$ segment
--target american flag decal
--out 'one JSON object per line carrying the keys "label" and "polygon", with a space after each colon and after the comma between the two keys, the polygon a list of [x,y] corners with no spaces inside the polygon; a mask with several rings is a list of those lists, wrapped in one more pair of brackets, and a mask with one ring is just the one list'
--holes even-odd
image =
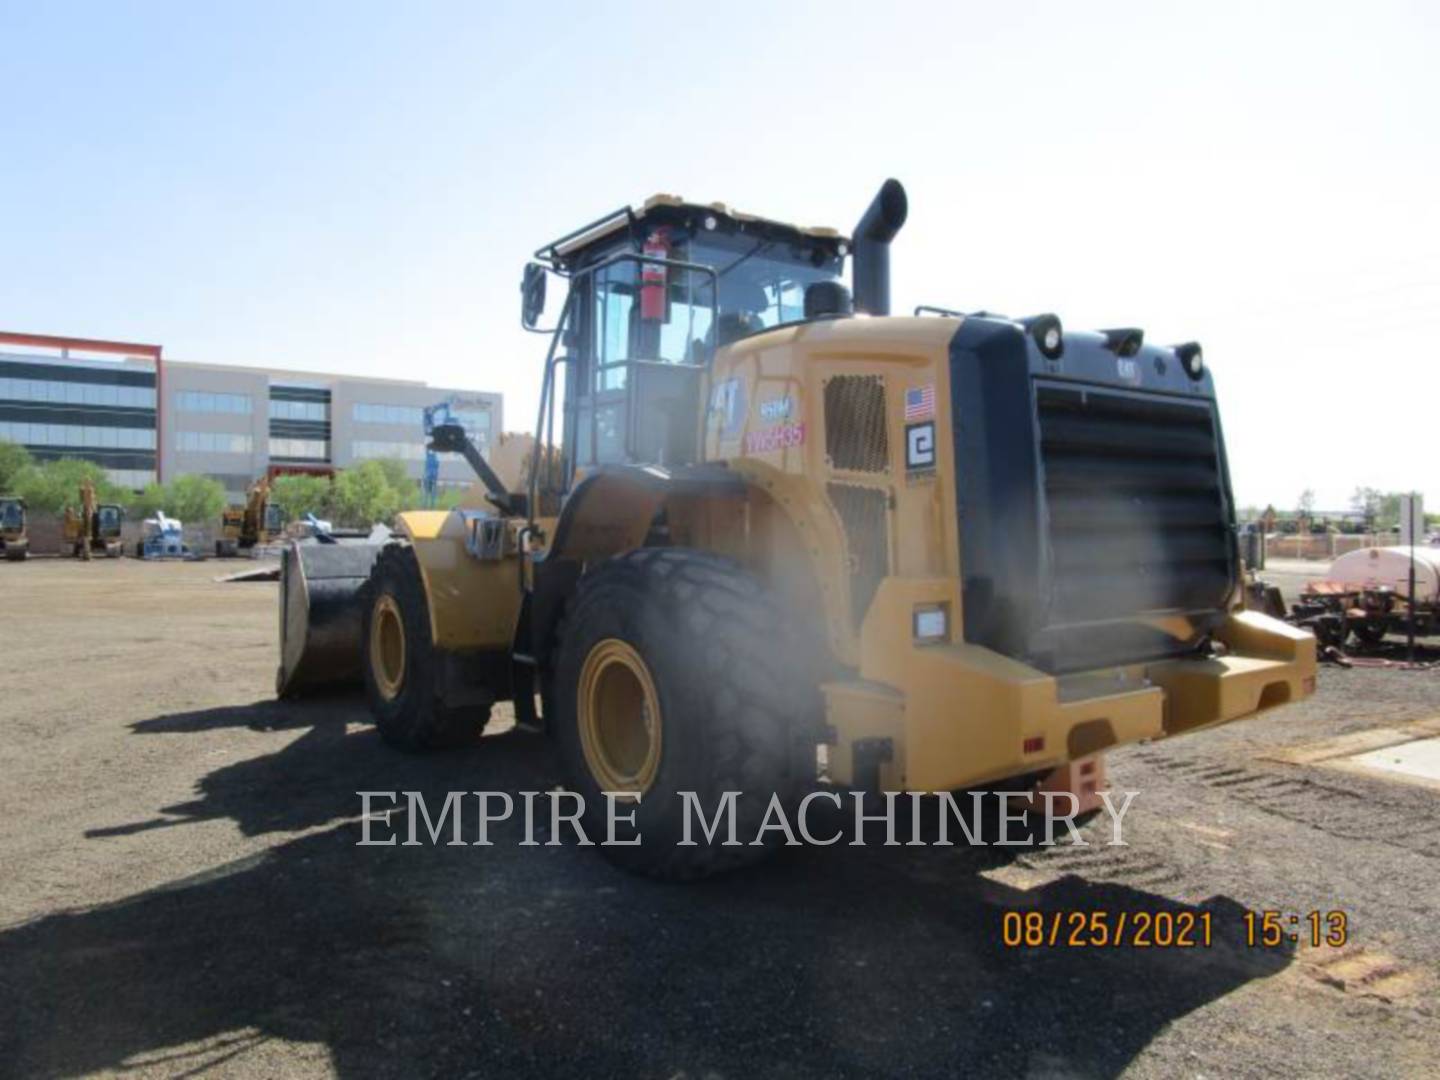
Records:
{"label": "american flag decal", "polygon": [[928,419],[934,416],[935,408],[935,395],[933,383],[920,387],[906,389],[905,396],[904,418],[906,422]]}

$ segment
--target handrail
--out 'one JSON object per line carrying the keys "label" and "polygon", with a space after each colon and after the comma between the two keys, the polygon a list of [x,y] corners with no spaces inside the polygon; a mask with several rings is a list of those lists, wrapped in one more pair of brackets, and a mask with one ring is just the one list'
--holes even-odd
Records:
{"label": "handrail", "polygon": [[549,244],[543,246],[535,251],[534,258],[547,260],[554,264],[561,258],[558,248],[597,230],[602,226],[622,217],[629,221],[634,221],[634,211],[630,206],[626,205],[562,236]]}

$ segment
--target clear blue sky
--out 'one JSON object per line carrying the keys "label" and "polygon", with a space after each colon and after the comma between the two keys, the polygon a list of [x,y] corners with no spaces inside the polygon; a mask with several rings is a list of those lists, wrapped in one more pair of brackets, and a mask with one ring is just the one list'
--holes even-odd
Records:
{"label": "clear blue sky", "polygon": [[543,342],[517,330],[518,276],[528,252],[560,232],[658,190],[846,230],[887,174],[907,183],[912,216],[894,251],[897,308],[924,302],[1021,314],[1054,310],[1071,326],[1141,325],[1151,341],[1202,340],[1220,389],[1238,499],[1290,508],[1309,486],[1323,507],[1344,507],[1355,485],[1425,490],[1430,510],[1440,508],[1440,6],[1432,4],[1018,4],[310,3],[0,3],[0,251],[0,328],[160,342],[172,358],[390,375],[505,392],[509,428],[531,427]]}

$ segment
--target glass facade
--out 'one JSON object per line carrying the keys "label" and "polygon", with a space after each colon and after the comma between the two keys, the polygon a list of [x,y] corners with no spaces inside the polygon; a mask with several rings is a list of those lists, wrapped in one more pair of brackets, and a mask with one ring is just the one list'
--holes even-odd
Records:
{"label": "glass facade", "polygon": [[329,464],[331,440],[330,407],[331,392],[328,388],[315,386],[272,384],[269,389],[269,411],[268,432],[270,457],[284,463]]}
{"label": "glass facade", "polygon": [[355,422],[404,426],[408,426],[418,430],[423,426],[423,409],[418,406],[407,406],[357,402],[353,406],[352,415]]}
{"label": "glass facade", "polygon": [[287,437],[277,437],[272,435],[269,440],[269,452],[272,457],[281,458],[300,459],[312,461],[329,461],[329,442],[325,440]]}
{"label": "glass facade", "polygon": [[[352,415],[355,422],[409,427],[414,430],[421,430],[423,426],[423,408],[418,406],[389,405],[357,402],[353,406]],[[452,414],[473,437],[489,434],[491,427],[491,415],[489,409],[475,410],[452,410]]]}
{"label": "glass facade", "polygon": [[269,403],[269,415],[271,419],[282,420],[324,422],[329,420],[329,402],[293,400],[272,398]]}
{"label": "glass facade", "polygon": [[426,452],[425,444],[420,442],[409,442],[366,440],[354,440],[351,445],[352,457],[357,460],[384,458],[412,461],[424,460]]}
{"label": "glass facade", "polygon": [[148,485],[156,481],[156,473],[152,470],[106,469],[106,473],[109,479],[118,486],[136,491],[142,490]]}
{"label": "glass facade", "polygon": [[251,415],[253,407],[252,397],[246,394],[186,390],[177,392],[175,396],[176,411],[202,413],[219,413],[235,415]]}
{"label": "glass facade", "polygon": [[4,353],[0,355],[0,438],[25,446],[40,462],[68,458],[85,458],[101,466],[122,486],[140,488],[155,478],[157,416],[154,370],[125,363],[59,360],[28,354]]}
{"label": "glass facade", "polygon": [[485,441],[489,435],[491,423],[491,415],[489,411],[472,411],[458,410],[454,414],[469,434],[478,441]]}
{"label": "glass facade", "polygon": [[155,434],[154,429],[109,427],[101,425],[88,425],[0,420],[0,438],[32,447],[92,447],[98,449],[122,449],[155,450]]}
{"label": "glass facade", "polygon": [[94,384],[80,381],[9,377],[0,374],[0,401],[154,409],[156,399],[153,387],[101,384]]}
{"label": "glass facade", "polygon": [[[418,384],[350,383],[340,376],[333,385],[346,387],[342,412],[335,412],[330,379],[285,382],[280,374],[239,367],[228,373],[185,364],[163,369],[163,403],[158,396],[156,369],[133,358],[122,361],[95,360],[85,355],[44,355],[35,351],[7,352],[0,346],[0,439],[25,445],[38,461],[78,457],[96,462],[124,487],[141,488],[156,479],[159,451],[164,450],[166,479],[189,473],[213,475],[230,493],[243,492],[271,460],[280,465],[329,466],[337,453],[347,460],[389,459],[405,461],[415,473],[426,455],[423,405],[386,403],[390,393],[414,400]],[[451,413],[482,448],[488,448],[493,430],[498,430],[500,404],[483,394],[434,390],[434,401],[453,396],[464,404]],[[460,468],[458,455],[445,455],[447,477]],[[355,392],[378,400],[355,402]]]}
{"label": "glass facade", "polygon": [[178,431],[176,435],[176,449],[183,452],[225,453],[230,454],[251,454],[253,450],[253,437],[249,435],[198,431]]}

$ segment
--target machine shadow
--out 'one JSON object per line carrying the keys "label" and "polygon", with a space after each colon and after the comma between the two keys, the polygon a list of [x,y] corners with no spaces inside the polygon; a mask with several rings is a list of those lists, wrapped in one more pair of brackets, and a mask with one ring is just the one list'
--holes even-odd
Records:
{"label": "machine shadow", "polygon": [[302,727],[293,712],[311,713],[311,728],[277,753],[216,769],[203,779],[196,801],[163,811],[174,822],[229,817],[247,834],[318,829],[245,859],[97,909],[52,915],[0,933],[0,1057],[12,1075],[68,1075],[102,1069],[201,1070],[254,1055],[260,1070],[271,1040],[318,1044],[341,1075],[600,1075],[616,1073],[824,1076],[911,1072],[919,1075],[1062,1070],[1074,1075],[1115,1076],[1174,1019],[1286,966],[1290,956],[1244,950],[1236,904],[1213,899],[1215,945],[1194,950],[1007,948],[1001,938],[1005,910],[1181,911],[1185,907],[1138,889],[1066,877],[1023,891],[982,877],[1015,849],[836,847],[789,849],[753,870],[694,885],[666,885],[627,876],[578,844],[526,846],[518,819],[490,826],[493,847],[468,846],[478,835],[473,803],[464,818],[464,846],[360,846],[358,790],[417,791],[437,810],[449,791],[546,791],[558,779],[543,741],[511,734],[487,738],[471,750],[427,758],[386,749],[370,729],[349,729],[350,704],[219,710],[147,721],[136,732],[177,732],[230,723]]}

